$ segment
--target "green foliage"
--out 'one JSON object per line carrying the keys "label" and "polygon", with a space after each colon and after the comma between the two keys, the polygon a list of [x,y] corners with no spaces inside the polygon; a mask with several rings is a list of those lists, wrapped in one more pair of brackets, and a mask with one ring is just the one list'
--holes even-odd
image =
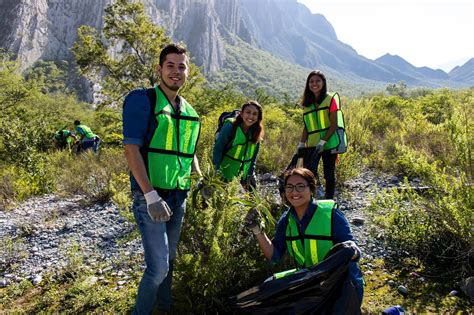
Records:
{"label": "green foliage", "polygon": [[474,240],[474,234],[472,230],[474,202],[472,186],[467,185],[466,178],[455,178],[442,173],[434,173],[427,182],[430,186],[426,197],[420,196],[405,181],[405,187],[401,191],[393,190],[377,195],[370,208],[376,216],[373,218],[385,229],[385,239],[399,252],[403,251],[408,256],[418,259],[425,268],[424,273],[434,278],[441,279],[459,280],[472,274],[472,244]]}
{"label": "green foliage", "polygon": [[10,54],[0,50],[0,108],[3,113],[8,113],[20,103],[34,99],[34,91],[29,90],[22,75],[20,73],[19,68],[20,64],[16,61],[12,61]]}
{"label": "green foliage", "polygon": [[405,82],[404,81],[400,81],[396,84],[390,84],[386,87],[386,91],[387,91],[389,95],[393,95],[398,96],[403,98],[407,97],[407,86]]}
{"label": "green foliage", "polygon": [[112,196],[111,198],[112,202],[118,206],[119,211],[122,216],[126,218],[131,222],[134,220],[132,212],[129,210],[132,201],[130,191],[130,176],[125,173],[113,173],[109,184],[109,188]]}
{"label": "green foliage", "polygon": [[[192,198],[198,206],[193,206],[189,201],[183,228],[183,232],[179,246],[175,270],[175,286],[174,291],[177,298],[176,309],[177,313],[185,313],[191,310],[195,313],[227,312],[225,303],[230,295],[236,294],[252,285],[256,284],[271,274],[256,246],[256,242],[250,232],[245,230],[243,226],[243,219],[247,211],[258,202],[263,208],[266,198],[258,196],[252,203],[249,198],[253,198],[238,191],[240,186],[237,180],[227,184],[223,184],[216,173],[210,165],[204,161],[203,166],[206,182],[212,189],[212,196],[207,202],[203,202],[199,193]],[[267,223],[267,231],[272,232],[272,225]]]}
{"label": "green foliage", "polygon": [[472,121],[473,89],[453,93],[445,90],[431,92],[409,99],[404,99],[398,96],[383,97],[377,96],[352,101],[348,111],[348,137],[351,145],[364,159],[368,164],[388,173],[393,172],[399,176],[405,176],[409,179],[418,178],[427,189],[420,195],[406,183],[401,191],[391,190],[377,196],[370,208],[374,214],[374,219],[385,230],[385,238],[390,246],[394,246],[397,250],[417,259],[430,276],[446,279],[458,279],[472,274],[472,245],[474,238],[472,231],[473,215],[472,165],[471,150],[473,125]]}
{"label": "green foliage", "polygon": [[[206,75],[209,79],[211,88],[221,90],[231,83],[238,89],[247,95],[257,89],[260,88],[268,94],[278,98],[282,101],[289,96],[293,104],[295,104],[294,100],[302,95],[306,78],[313,69],[306,68],[295,64],[290,60],[285,60],[269,53],[256,48],[250,44],[238,38],[234,37],[227,41],[225,45],[225,61],[221,68],[211,72]],[[369,81],[361,82],[360,77],[356,79],[347,77],[342,77],[340,73],[333,70],[321,68],[328,79],[328,87],[330,91],[339,91],[345,95],[350,97],[354,97],[383,90],[384,86],[373,81]]]}
{"label": "green foliage", "polygon": [[[68,258],[66,266],[49,274],[45,274],[41,285],[34,287],[28,279],[17,284],[11,284],[0,293],[0,302],[3,308],[14,313],[91,313],[129,313],[133,307],[135,290],[138,283],[141,271],[136,256],[127,256],[126,261],[116,262],[111,262],[113,267],[126,263],[135,270],[122,288],[117,287],[116,283],[122,279],[110,272],[103,274],[102,279],[95,276],[92,270],[86,267],[83,263],[85,257],[80,249],[80,245],[76,243],[66,249]],[[105,268],[107,265],[99,265],[98,268]]]}
{"label": "green foliage", "polygon": [[67,72],[68,65],[66,61],[55,62],[53,61],[44,61],[40,60],[32,64],[34,65],[25,71],[24,76],[26,80],[32,82],[38,90],[45,94],[48,93],[62,93],[66,91]]}
{"label": "green foliage", "polygon": [[28,257],[28,252],[26,249],[26,245],[23,239],[18,238],[14,239],[3,237],[0,240],[0,250],[2,253],[2,263],[0,266],[0,272],[4,273],[9,269],[14,269],[14,264]]}
{"label": "green foliage", "polygon": [[[452,283],[446,282],[441,283],[430,281],[424,275],[424,271],[417,266],[413,259],[409,258],[403,259],[399,262],[388,260],[378,259],[367,261],[362,258],[360,263],[362,272],[364,273],[365,289],[365,294],[362,307],[362,313],[367,314],[381,314],[385,309],[391,305],[400,305],[405,309],[406,313],[415,314],[441,314],[450,313],[463,314],[470,309],[469,301],[458,296],[451,296],[450,293],[453,289]],[[409,293],[406,297],[398,293],[396,285],[390,285],[389,280],[402,284],[409,289]],[[422,277],[413,277],[412,271],[424,276]]]}
{"label": "green foliage", "polygon": [[[0,95],[3,113],[0,117],[0,157],[1,164],[0,175],[4,180],[1,188],[2,202],[4,206],[15,200],[20,201],[30,196],[52,192],[55,188],[55,169],[51,166],[49,152],[53,146],[53,136],[55,131],[70,126],[75,118],[89,111],[86,105],[77,102],[72,95],[61,94],[57,90],[54,95],[45,94],[40,90],[47,87],[48,92],[54,90],[54,68],[51,63],[45,63],[40,65],[27,74],[29,81],[18,73],[19,64],[8,59],[6,54],[1,54],[0,83],[3,89]],[[46,83],[40,80],[48,80],[48,76],[52,83]]]}
{"label": "green foliage", "polygon": [[[259,172],[274,172],[279,173],[283,171],[291,160],[296,151],[296,146],[301,136],[302,128],[302,124],[298,121],[302,116],[302,111],[298,110],[291,119],[288,119],[288,115],[285,111],[291,111],[290,109],[272,105],[264,107],[264,121],[265,135],[261,147],[257,162]],[[282,143],[287,144],[282,146]]]}
{"label": "green foliage", "polygon": [[246,100],[243,94],[236,91],[232,85],[226,85],[221,89],[217,89],[203,88],[200,93],[196,96],[196,100],[192,103],[194,108],[205,118],[209,115],[215,116],[215,113],[221,113],[222,111],[240,108],[244,104]]}
{"label": "green foliage", "polygon": [[[367,159],[368,164],[389,172],[395,172],[402,176],[407,175],[411,177],[427,177],[434,169],[434,165],[439,168],[445,168],[451,175],[460,171],[466,173],[468,177],[472,178],[472,162],[471,155],[472,139],[466,135],[473,131],[472,115],[473,89],[454,93],[442,90],[412,99],[403,99],[397,96],[384,97],[378,96],[351,101],[346,116],[349,145]],[[394,170],[394,164],[399,166]]]}
{"label": "green foliage", "polygon": [[121,146],[123,138],[122,131],[122,112],[117,108],[113,108],[105,107],[96,111],[94,117],[94,132],[100,136],[101,140],[101,145],[105,144],[109,146]]}
{"label": "green foliage", "polygon": [[[153,24],[145,13],[143,3],[138,2],[134,3],[124,0],[118,0],[106,7],[104,15],[104,29],[100,32],[89,26],[81,26],[78,30],[78,38],[71,49],[82,74],[93,82],[100,82],[102,92],[106,97],[102,105],[117,102],[132,89],[150,86],[154,85],[157,80],[155,70],[159,62],[159,55],[163,47],[170,43],[171,39],[165,35],[165,30]],[[185,97],[189,96],[191,103],[194,99],[192,97],[194,91],[200,87],[204,80],[196,66],[190,64],[189,80],[181,92]],[[113,55],[110,50],[116,51]]]}
{"label": "green foliage", "polygon": [[57,176],[57,188],[58,192],[67,195],[79,194],[84,196],[88,201],[93,202],[107,201],[115,195],[116,200],[122,207],[126,201],[126,197],[123,195],[124,183],[124,174],[126,174],[126,163],[121,150],[110,148],[103,148],[98,156],[93,154],[90,150],[76,157],[65,154],[57,154],[51,162],[55,168],[62,171]]}

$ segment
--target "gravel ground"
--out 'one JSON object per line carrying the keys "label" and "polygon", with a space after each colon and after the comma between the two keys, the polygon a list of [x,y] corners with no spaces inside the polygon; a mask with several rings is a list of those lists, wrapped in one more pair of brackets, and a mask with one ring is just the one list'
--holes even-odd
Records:
{"label": "gravel ground", "polygon": [[[53,195],[45,195],[40,197],[31,198],[14,209],[0,212],[0,288],[27,278],[36,284],[41,283],[43,274],[62,268],[67,265],[71,251],[78,251],[84,254],[86,265],[93,269],[99,269],[104,260],[118,260],[122,257],[143,252],[140,239],[123,240],[134,228],[134,224],[122,217],[116,206],[110,203],[81,206],[82,197],[64,198]],[[387,251],[377,242],[368,235],[369,220],[363,210],[369,202],[368,197],[374,194],[375,184],[380,188],[398,186],[400,179],[393,177],[383,178],[365,170],[356,178],[345,183],[344,188],[344,198],[337,192],[337,199],[341,209],[351,224],[353,233],[361,248],[364,256],[368,258],[382,256]],[[275,187],[274,177],[268,174],[261,176],[262,185]],[[115,270],[124,274],[129,270]],[[103,270],[95,270],[100,275]]]}

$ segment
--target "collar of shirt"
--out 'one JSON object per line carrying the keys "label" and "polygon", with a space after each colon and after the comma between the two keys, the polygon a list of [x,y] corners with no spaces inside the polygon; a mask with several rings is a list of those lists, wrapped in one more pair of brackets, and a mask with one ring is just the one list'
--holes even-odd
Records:
{"label": "collar of shirt", "polygon": [[289,214],[292,215],[295,221],[301,228],[303,230],[306,228],[310,221],[313,215],[316,210],[316,203],[314,199],[312,199],[310,203],[306,212],[301,220],[300,221],[293,207],[290,208],[290,210]]}
{"label": "collar of shirt", "polygon": [[181,111],[181,97],[178,95],[177,94],[175,99],[176,105],[176,109],[175,111],[178,115]]}

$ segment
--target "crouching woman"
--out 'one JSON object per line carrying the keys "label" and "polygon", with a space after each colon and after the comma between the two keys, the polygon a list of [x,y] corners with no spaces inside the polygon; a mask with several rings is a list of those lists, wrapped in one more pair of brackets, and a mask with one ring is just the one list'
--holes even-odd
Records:
{"label": "crouching woman", "polygon": [[[254,234],[265,257],[273,262],[279,262],[287,250],[299,268],[307,268],[319,263],[334,244],[346,242],[355,250],[349,268],[351,280],[356,290],[360,303],[362,303],[363,293],[363,278],[357,262],[361,255],[360,250],[353,241],[353,237],[348,222],[341,211],[337,209],[333,200],[321,200],[315,201],[314,196],[316,189],[316,180],[312,172],[305,168],[295,168],[286,172],[284,176],[285,202],[290,205],[289,209],[283,213],[277,224],[274,240],[270,240],[260,228],[259,220],[251,219],[257,217],[250,210],[246,218],[247,224]],[[316,241],[316,246],[305,246],[305,243],[314,240],[304,236],[320,235]]]}

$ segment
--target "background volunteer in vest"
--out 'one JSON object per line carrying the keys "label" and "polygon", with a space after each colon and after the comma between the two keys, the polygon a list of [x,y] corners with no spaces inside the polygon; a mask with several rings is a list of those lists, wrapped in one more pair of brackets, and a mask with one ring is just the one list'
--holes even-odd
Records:
{"label": "background volunteer in vest", "polygon": [[[322,157],[325,182],[325,199],[334,199],[336,182],[335,173],[337,154],[334,149],[340,144],[339,135],[335,132],[338,126],[338,122],[339,98],[338,94],[328,94],[325,74],[319,71],[312,71],[307,78],[301,105],[303,106],[304,112],[304,126],[300,141],[297,147],[299,149],[305,147],[314,147],[314,153],[312,158],[310,170],[317,176],[317,171],[320,159]],[[305,160],[305,167],[309,167],[307,162]]]}
{"label": "background volunteer in vest", "polygon": [[[295,168],[286,172],[284,176],[285,198],[285,203],[292,205],[282,215],[277,224],[274,240],[270,240],[262,230],[258,213],[255,209],[250,210],[246,218],[246,224],[252,231],[265,257],[273,263],[279,262],[287,251],[292,257],[298,268],[310,267],[321,261],[332,245],[348,241],[355,252],[349,267],[350,276],[355,287],[360,301],[362,304],[363,292],[363,278],[357,262],[360,258],[360,249],[353,241],[353,237],[348,223],[341,211],[336,208],[333,200],[323,200],[315,201],[314,196],[316,189],[316,179],[310,170],[303,168]],[[301,243],[303,238],[302,234],[309,235],[322,235],[330,237],[330,241],[323,238],[316,240],[316,246],[305,246]],[[286,239],[288,235],[296,239],[294,244]],[[311,254],[311,248],[316,248],[317,252]],[[308,238],[306,242],[313,240]]]}
{"label": "background volunteer in vest", "polygon": [[141,89],[130,92],[124,101],[123,116],[123,129],[125,154],[131,174],[131,187],[133,195],[133,213],[141,234],[146,267],[139,285],[134,312],[136,314],[151,314],[154,308],[169,312],[172,304],[171,289],[173,267],[185,209],[187,195],[190,188],[190,175],[192,170],[201,176],[198,161],[195,152],[200,130],[199,116],[189,103],[178,95],[179,88],[186,82],[189,68],[188,64],[189,60],[183,47],[171,43],[162,50],[156,71],[160,79],[159,85],[151,89]]}
{"label": "background volunteer in vest", "polygon": [[241,176],[241,183],[245,189],[256,188],[256,181],[254,173],[256,161],[264,131],[263,126],[263,113],[261,105],[255,101],[249,101],[242,106],[240,113],[235,119],[230,119],[225,122],[216,139],[213,151],[213,163],[216,169],[220,171],[224,178],[229,181],[238,176]]}
{"label": "background volunteer in vest", "polygon": [[71,149],[71,147],[77,140],[76,136],[69,130],[67,129],[61,129],[63,130],[58,130],[54,135],[55,144],[56,148],[60,149],[64,149],[67,148]]}
{"label": "background volunteer in vest", "polygon": [[99,147],[100,139],[97,135],[92,132],[91,128],[86,125],[82,124],[79,120],[75,120],[74,123],[76,132],[77,132],[80,137],[81,150],[85,151],[92,148],[92,149],[96,154],[97,152]]}

